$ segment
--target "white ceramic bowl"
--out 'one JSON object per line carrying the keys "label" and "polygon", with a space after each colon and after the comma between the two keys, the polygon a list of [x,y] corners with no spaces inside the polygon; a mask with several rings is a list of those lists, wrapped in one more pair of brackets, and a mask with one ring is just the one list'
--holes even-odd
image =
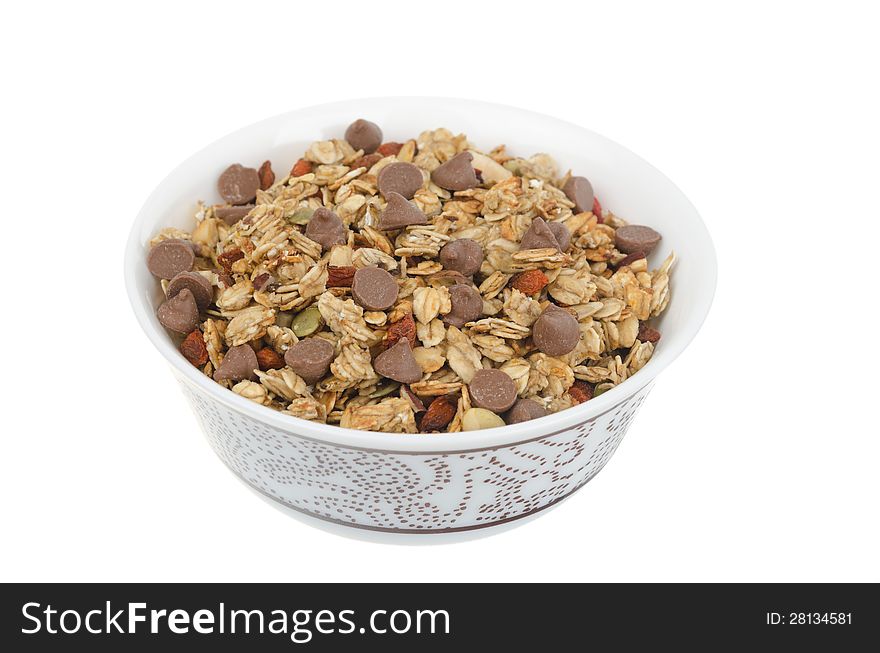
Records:
{"label": "white ceramic bowl", "polygon": [[[259,122],[220,139],[182,163],[151,194],[137,217],[126,248],[125,279],[133,309],[145,333],[170,364],[203,427],[212,447],[227,466],[249,485],[284,505],[313,516],[354,527],[402,533],[435,533],[468,530],[507,523],[550,507],[583,486],[608,462],[660,371],[681,353],[698,331],[710,307],[716,283],[716,262],[712,242],[694,207],[664,175],[625,148],[576,125],[520,109],[474,101],[440,98],[376,98],[341,102],[293,111]],[[664,237],[651,262],[661,261],[673,247],[679,257],[671,278],[672,299],[659,324],[663,335],[650,362],[629,380],[584,404],[532,421],[496,429],[452,434],[387,434],[357,431],[300,420],[252,403],[211,381],[186,361],[154,315],[162,292],[144,264],[149,239],[164,226],[191,229],[195,201],[217,202],[216,178],[232,161],[253,165],[270,158],[276,171],[288,170],[312,140],[340,137],[349,123],[360,116],[380,124],[387,140],[403,141],[429,128],[444,127],[464,133],[482,150],[503,143],[517,156],[549,152],[561,167],[590,178],[603,205],[628,220],[656,228]]]}

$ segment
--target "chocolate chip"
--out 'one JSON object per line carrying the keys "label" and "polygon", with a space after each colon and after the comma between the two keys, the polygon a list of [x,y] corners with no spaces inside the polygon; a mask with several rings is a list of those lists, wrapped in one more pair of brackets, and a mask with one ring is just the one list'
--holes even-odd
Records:
{"label": "chocolate chip", "polygon": [[386,166],[377,174],[377,188],[383,196],[387,198],[390,192],[398,193],[407,199],[411,199],[418,190],[422,187],[424,179],[421,170],[413,164],[405,162],[395,162]]}
{"label": "chocolate chip", "polygon": [[214,206],[214,215],[228,224],[234,224],[245,217],[255,206],[251,204],[247,204],[242,206]]}
{"label": "chocolate chip", "polygon": [[520,246],[520,250],[550,248],[560,249],[559,243],[556,238],[553,232],[545,221],[540,216],[533,219],[529,228],[523,236]]}
{"label": "chocolate chip", "polygon": [[418,225],[427,223],[427,218],[423,212],[414,204],[398,193],[394,192],[390,192],[387,197],[387,204],[379,219],[378,229],[383,230],[393,230],[402,228],[409,225]]}
{"label": "chocolate chip", "polygon": [[201,274],[194,272],[181,272],[171,279],[167,287],[166,293],[166,297],[170,299],[176,295],[184,288],[189,289],[193,296],[200,310],[204,310],[208,308],[213,301],[213,285]]}
{"label": "chocolate chip", "polygon": [[469,391],[473,404],[477,407],[486,409],[498,414],[506,411],[512,407],[517,399],[517,389],[513,380],[503,371],[496,369],[481,369],[475,373],[469,385]]}
{"label": "chocolate chip", "polygon": [[373,153],[382,143],[382,132],[378,125],[364,119],[357,119],[347,127],[345,134],[345,140],[356,150],[363,150],[365,154]]}
{"label": "chocolate chip", "polygon": [[373,153],[360,157],[350,164],[352,170],[363,167],[369,169],[384,157],[378,153]]}
{"label": "chocolate chip", "polygon": [[184,288],[173,297],[168,299],[161,304],[157,311],[157,318],[164,327],[172,331],[183,334],[188,334],[198,326],[199,320],[199,310],[193,295],[188,289]]}
{"label": "chocolate chip", "polygon": [[328,372],[331,364],[335,357],[335,350],[333,345],[325,339],[313,337],[301,340],[289,347],[284,357],[286,364],[308,384],[312,385],[324,377]]}
{"label": "chocolate chip", "polygon": [[332,211],[323,207],[321,207],[315,210],[305,229],[305,235],[310,239],[320,244],[324,251],[328,250],[334,245],[347,243],[347,230],[341,219]]}
{"label": "chocolate chip", "polygon": [[412,353],[408,339],[402,339],[380,354],[373,361],[373,366],[375,371],[384,377],[403,383],[414,383],[420,381],[422,377],[422,370]]}
{"label": "chocolate chip", "polygon": [[542,352],[550,356],[560,356],[568,353],[573,350],[579,341],[580,331],[577,320],[566,310],[551,303],[533,325],[533,340],[536,347]]}
{"label": "chocolate chip", "polygon": [[431,179],[439,187],[452,191],[459,191],[469,189],[478,185],[478,181],[472,164],[473,156],[470,152],[461,152],[442,164],[431,173]]}
{"label": "chocolate chip", "polygon": [[257,379],[255,370],[259,368],[259,363],[254,349],[248,343],[229,348],[213,376],[216,381],[228,380],[236,381]]}
{"label": "chocolate chip", "polygon": [[628,254],[637,252],[641,252],[646,256],[654,249],[661,239],[661,234],[649,227],[637,225],[627,225],[617,229],[615,233],[615,246],[622,252]]}
{"label": "chocolate chip", "polygon": [[248,204],[256,198],[256,194],[260,187],[260,180],[257,169],[248,168],[236,163],[228,167],[220,176],[218,182],[218,189],[221,196],[227,203],[235,205]]}
{"label": "chocolate chip", "polygon": [[444,318],[445,322],[459,328],[468,322],[476,321],[481,317],[483,309],[483,303],[482,298],[478,291],[469,285],[460,284],[449,287],[448,290],[450,297],[452,310]]}
{"label": "chocolate chip", "polygon": [[394,278],[386,270],[376,267],[364,267],[357,270],[353,275],[351,290],[354,300],[365,309],[373,311],[381,311],[391,307],[396,301],[398,294],[398,286]]}
{"label": "chocolate chip", "polygon": [[573,176],[568,179],[562,189],[567,198],[575,204],[575,212],[580,213],[592,210],[593,207],[594,193],[591,183],[585,177],[577,176]]}
{"label": "chocolate chip", "polygon": [[444,269],[456,271],[467,277],[474,275],[479,271],[484,257],[482,248],[477,241],[467,238],[461,238],[448,243],[440,250],[439,259]]}
{"label": "chocolate chip", "polygon": [[560,249],[563,253],[569,248],[571,241],[571,233],[567,226],[559,222],[550,222],[546,224],[556,239]]}
{"label": "chocolate chip", "polygon": [[195,255],[191,242],[179,239],[166,239],[155,245],[147,255],[147,266],[152,275],[161,279],[170,279],[182,272],[190,271],[195,261]]}
{"label": "chocolate chip", "polygon": [[531,420],[548,415],[548,411],[542,406],[532,399],[520,398],[504,417],[507,424],[513,424]]}

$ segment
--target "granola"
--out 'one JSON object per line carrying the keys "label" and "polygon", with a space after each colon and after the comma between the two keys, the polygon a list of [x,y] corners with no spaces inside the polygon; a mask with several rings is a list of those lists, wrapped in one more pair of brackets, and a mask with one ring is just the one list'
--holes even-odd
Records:
{"label": "granola", "polygon": [[650,227],[630,224],[601,206],[588,179],[560,171],[547,153],[524,158],[509,154],[503,145],[485,153],[445,128],[426,131],[404,142],[384,142],[380,126],[360,118],[340,138],[313,142],[286,175],[276,175],[269,160],[254,169],[235,163],[222,173],[217,185],[224,204],[199,205],[191,232],[166,228],[153,239],[145,263],[167,295],[157,312],[159,320],[179,341],[181,354],[203,373],[242,397],[295,417],[350,428],[394,433],[455,432],[522,422],[590,401],[646,366],[662,336],[651,322],[669,305],[672,253],[652,271],[647,259],[662,237]]}

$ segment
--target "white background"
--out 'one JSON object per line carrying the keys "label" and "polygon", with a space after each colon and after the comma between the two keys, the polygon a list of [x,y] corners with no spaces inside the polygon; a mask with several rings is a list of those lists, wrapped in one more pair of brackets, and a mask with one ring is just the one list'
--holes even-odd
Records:
{"label": "white background", "polygon": [[[234,581],[455,580],[604,581],[880,580],[878,389],[878,180],[880,153],[877,18],[866,3],[585,3],[565,2],[299,3],[262,1],[257,3],[8,3],[1,12],[3,233],[2,370],[4,424],[0,454],[0,580],[230,580]],[[397,546],[342,538],[289,518],[247,490],[213,456],[169,371],[131,317],[121,278],[123,242],[142,201],[171,168],[199,148],[241,126],[293,108],[352,97],[395,95],[456,95],[517,105],[579,123],[622,143],[664,171],[696,204],[715,239],[721,271],[715,305],[701,334],[660,380],[608,468],[575,497],[535,521],[490,538],[445,546]]]}

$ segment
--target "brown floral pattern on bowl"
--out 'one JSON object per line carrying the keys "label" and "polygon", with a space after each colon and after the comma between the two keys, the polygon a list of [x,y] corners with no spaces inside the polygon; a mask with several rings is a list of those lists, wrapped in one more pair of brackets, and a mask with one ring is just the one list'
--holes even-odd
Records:
{"label": "brown floral pattern on bowl", "polygon": [[651,383],[604,413],[567,429],[506,446],[463,451],[409,453],[345,447],[316,441],[262,423],[210,398],[181,378],[181,384],[215,452],[232,471],[253,488],[289,508],[335,523],[373,530],[412,533],[438,533],[476,529],[501,524],[530,515],[554,505],[582,487],[607,464],[651,388]]}

